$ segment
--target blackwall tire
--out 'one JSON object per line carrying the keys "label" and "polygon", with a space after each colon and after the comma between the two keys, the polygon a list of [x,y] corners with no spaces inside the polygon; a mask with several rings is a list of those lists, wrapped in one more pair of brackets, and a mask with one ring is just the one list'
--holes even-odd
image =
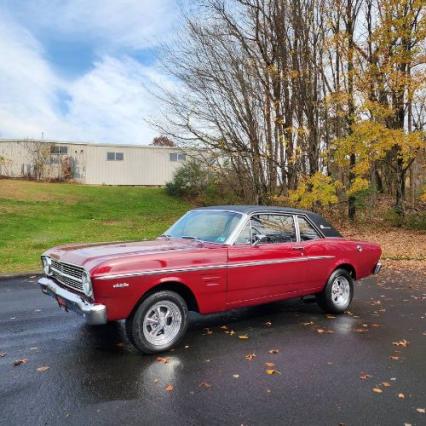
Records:
{"label": "blackwall tire", "polygon": [[150,295],[140,304],[132,315],[126,321],[126,331],[130,342],[141,352],[147,354],[153,354],[166,351],[179,344],[185,334],[188,324],[188,309],[185,300],[178,294],[172,291],[160,291]]}
{"label": "blackwall tire", "polygon": [[323,291],[317,295],[317,302],[319,305],[325,312],[333,314],[340,314],[345,312],[349,307],[352,301],[354,292],[353,277],[344,269],[337,269],[331,274]]}

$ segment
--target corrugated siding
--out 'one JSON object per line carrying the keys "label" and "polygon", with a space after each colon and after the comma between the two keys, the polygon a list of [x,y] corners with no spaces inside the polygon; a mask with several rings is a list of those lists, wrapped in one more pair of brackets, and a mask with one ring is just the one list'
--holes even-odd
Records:
{"label": "corrugated siding", "polygon": [[[0,157],[4,157],[0,165],[0,175],[11,177],[26,177],[34,175],[33,165],[34,161],[33,156],[31,152],[36,144],[30,141],[21,141],[0,141]],[[68,156],[72,158],[72,162],[76,181],[84,183],[85,179],[85,164],[86,160],[85,156],[86,149],[86,145],[79,145],[55,143],[51,145],[68,146]],[[46,163],[44,168],[43,179],[57,179],[61,177],[62,173],[61,156],[52,154]]]}
{"label": "corrugated siding", "polygon": [[[67,155],[72,157],[75,181],[88,184],[109,185],[151,185],[156,186],[163,185],[172,179],[176,170],[182,165],[182,161],[170,161],[170,153],[179,153],[178,149],[159,147],[149,147],[133,146],[79,144],[52,142],[56,146],[68,146],[68,151]],[[0,141],[0,157],[4,157],[7,161],[1,167],[0,174],[12,177],[23,177],[32,175],[32,158],[28,151],[28,146],[32,141],[10,140],[12,141]],[[52,159],[46,167],[44,178],[54,179],[61,176],[60,156],[51,155]],[[116,152],[123,153],[123,161],[107,161],[107,152]]]}
{"label": "corrugated siding", "polygon": [[[170,153],[179,152],[175,149],[148,147],[125,147],[113,146],[114,147],[92,146],[87,145],[86,183],[91,184],[122,185],[162,185],[171,180],[176,169],[180,167],[182,162],[174,162],[170,161]],[[123,153],[123,161],[107,161],[107,152],[118,152]]]}

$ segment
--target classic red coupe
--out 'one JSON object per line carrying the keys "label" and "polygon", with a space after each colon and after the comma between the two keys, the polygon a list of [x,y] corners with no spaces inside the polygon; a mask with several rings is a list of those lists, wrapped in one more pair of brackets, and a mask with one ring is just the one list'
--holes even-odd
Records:
{"label": "classic red coupe", "polygon": [[88,323],[94,325],[125,319],[128,338],[143,353],[156,353],[170,349],[182,339],[188,326],[188,310],[205,314],[296,297],[315,295],[318,303],[325,311],[336,314],[344,312],[350,305],[354,290],[354,281],[380,271],[381,247],[375,243],[347,240],[322,217],[314,212],[288,208],[253,206],[216,206],[190,210],[155,241],[91,244],[74,244],[55,247],[43,254],[42,259],[45,276],[39,280],[42,291],[56,299],[60,307],[82,314]]}

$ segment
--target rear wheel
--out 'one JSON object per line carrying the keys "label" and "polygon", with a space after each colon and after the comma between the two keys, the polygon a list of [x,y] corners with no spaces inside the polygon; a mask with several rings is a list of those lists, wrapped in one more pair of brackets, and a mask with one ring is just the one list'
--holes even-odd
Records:
{"label": "rear wheel", "polygon": [[177,293],[170,291],[160,291],[149,296],[140,304],[136,310],[126,322],[126,329],[129,340],[137,349],[144,353],[151,354],[165,351],[178,344],[185,334],[188,324],[188,311],[187,306],[183,298]]}
{"label": "rear wheel", "polygon": [[327,312],[337,314],[343,313],[349,307],[353,297],[353,279],[346,269],[337,269],[331,275],[323,291],[317,295],[317,302],[322,309]]}

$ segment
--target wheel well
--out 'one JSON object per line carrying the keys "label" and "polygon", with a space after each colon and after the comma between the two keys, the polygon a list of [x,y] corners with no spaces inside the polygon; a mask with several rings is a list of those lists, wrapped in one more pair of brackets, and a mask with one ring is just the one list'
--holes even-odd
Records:
{"label": "wheel well", "polygon": [[350,274],[354,281],[355,279],[356,281],[356,272],[354,267],[350,264],[341,264],[336,267],[336,269],[344,269]]}
{"label": "wheel well", "polygon": [[181,283],[177,282],[167,282],[158,285],[152,288],[144,294],[138,302],[133,310],[133,313],[142,301],[152,294],[161,291],[173,291],[179,294],[185,301],[187,305],[189,311],[199,312],[199,309],[197,301],[192,291],[185,285]]}

